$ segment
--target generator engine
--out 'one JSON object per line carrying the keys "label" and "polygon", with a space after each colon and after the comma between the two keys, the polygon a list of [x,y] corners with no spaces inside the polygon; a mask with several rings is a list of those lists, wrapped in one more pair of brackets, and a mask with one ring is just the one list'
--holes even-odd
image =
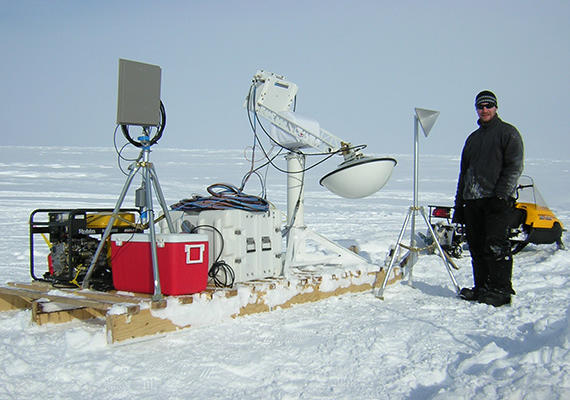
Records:
{"label": "generator engine", "polygon": [[[50,223],[49,242],[51,243],[50,254],[48,259],[49,275],[53,280],[61,283],[74,282],[78,283],[82,282],[88,268],[98,246],[100,241],[98,238],[76,232],[72,235],[66,228],[68,227],[67,220],[70,214],[60,213],[49,213]],[[97,263],[96,269],[102,277],[110,273],[106,257],[100,257]]]}
{"label": "generator engine", "polygon": [[[65,210],[53,209],[51,210],[35,210],[30,217],[30,271],[33,279],[38,280],[48,281],[59,285],[77,287],[81,285],[100,242],[103,233],[109,221],[112,210],[102,209],[83,209]],[[112,290],[112,276],[109,253],[110,248],[107,242],[103,250],[104,256],[98,259],[92,280],[97,290]],[[34,253],[35,234],[41,234],[49,247],[48,263],[48,271],[40,278],[35,276]],[[112,232],[124,233],[135,232],[142,232],[142,228],[135,223],[135,212],[122,210],[113,225]]]}

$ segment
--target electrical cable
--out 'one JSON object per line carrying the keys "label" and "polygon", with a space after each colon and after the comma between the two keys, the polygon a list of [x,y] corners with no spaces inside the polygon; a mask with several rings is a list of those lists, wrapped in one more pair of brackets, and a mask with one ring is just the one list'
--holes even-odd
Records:
{"label": "electrical cable", "polygon": [[[331,156],[337,154],[341,154],[348,150],[362,150],[368,146],[364,144],[360,145],[356,145],[340,149],[330,152],[305,153],[297,149],[291,149],[276,142],[267,131],[259,118],[257,112],[253,111],[255,117],[259,125],[262,129],[265,134],[275,143],[279,146],[289,151],[305,155],[306,156]],[[309,169],[313,167],[311,166]]]}
{"label": "electrical cable", "polygon": [[[283,231],[283,236],[287,235],[294,224],[301,204],[301,195],[304,184],[304,173],[317,166],[323,163],[336,154],[342,154],[349,150],[356,151],[364,149],[367,145],[360,145],[342,148],[332,152],[320,153],[305,153],[297,149],[290,148],[283,145],[273,138],[271,134],[266,130],[255,109],[256,91],[255,81],[251,86],[246,101],[248,120],[253,133],[254,139],[253,156],[255,153],[256,146],[258,143],[267,161],[258,168],[254,168],[254,157],[252,157],[252,167],[242,180],[242,189],[252,174],[257,173],[260,169],[270,165],[281,172],[289,174],[301,174],[301,189],[298,196],[291,219]],[[323,159],[308,167],[303,166],[302,170],[296,171],[287,171],[277,166],[273,161],[282,150],[284,150],[304,156],[325,156]],[[258,125],[272,143],[280,148],[279,152],[273,157],[270,157],[268,153],[265,149],[257,131]],[[295,111],[297,103],[297,98],[295,95],[292,109]],[[260,176],[260,180],[263,181]]]}
{"label": "electrical cable", "polygon": [[302,175],[301,178],[301,188],[300,188],[292,215],[291,221],[287,221],[289,225],[286,225],[282,231],[282,237],[288,237],[289,232],[294,225],[298,212],[298,211],[301,206],[301,202],[304,185],[304,181],[305,175]]}
{"label": "electrical cable", "polygon": [[[268,154],[267,157],[264,153],[264,158],[270,160],[255,168],[255,151],[257,140],[254,134],[254,144],[252,148],[251,168],[242,178],[240,189],[243,191],[249,179],[253,175],[255,175],[260,179],[261,191],[260,197],[266,199],[267,197],[266,186],[267,176],[271,162],[276,158],[282,153],[283,149],[284,148],[280,147],[276,154],[272,156],[268,159]],[[265,173],[263,177],[257,172],[266,167]],[[274,145],[269,153],[271,153],[275,147]],[[245,156],[246,160],[250,161],[246,154]]]}
{"label": "electrical cable", "polygon": [[[216,287],[232,287],[235,281],[235,273],[231,266],[223,260],[219,260],[223,253],[224,245],[224,239],[222,234],[219,229],[211,225],[197,225],[191,229],[190,233],[194,233],[201,229],[207,228],[211,229],[219,235],[221,243],[221,248],[212,265],[208,272],[208,276],[212,279]],[[219,277],[222,273],[223,277]]]}
{"label": "electrical cable", "polygon": [[[214,263],[208,272],[208,276],[212,279],[216,287],[232,287],[235,281],[235,273],[233,269],[225,262],[222,260]],[[221,274],[224,277],[220,277]]]}
{"label": "electrical cable", "polygon": [[[164,129],[166,125],[166,115],[165,108],[161,100],[160,102],[160,121],[158,126],[157,124],[157,133],[149,140],[148,145],[151,146],[155,144],[161,137],[163,133]],[[130,135],[128,125],[121,124],[121,128],[124,136],[130,143],[137,147],[144,147],[142,143],[133,139]],[[147,145],[146,142],[144,145]]]}
{"label": "electrical cable", "polygon": [[257,170],[253,170],[255,171],[250,171],[243,176],[240,188],[240,190],[243,190],[249,179],[252,175],[254,175],[258,177],[260,182],[261,188],[261,192],[259,196],[260,197],[264,199],[268,198],[267,197],[266,188],[266,177],[262,177]]}
{"label": "electrical cable", "polygon": [[[258,117],[254,107],[252,111],[250,108],[250,100],[252,92],[253,90],[253,99],[251,101],[255,101],[255,96],[256,88],[253,83],[248,94],[247,103],[247,113],[249,122],[252,129],[255,137],[267,158],[267,154],[264,149],[262,145],[261,141],[257,135],[257,132],[255,124],[257,122],[260,126],[268,138],[276,145],[290,152],[301,153],[299,150],[292,149],[285,146],[280,143],[273,138],[266,130],[261,123]],[[253,112],[254,119],[252,123],[251,115]]]}
{"label": "electrical cable", "polygon": [[[267,212],[269,209],[269,203],[264,199],[257,196],[249,195],[244,193],[239,189],[233,185],[221,183],[210,185],[207,189],[211,196],[207,197],[196,195],[189,199],[184,199],[175,204],[171,205],[171,210],[190,211],[215,210],[238,209],[256,212]],[[215,191],[215,189],[223,189],[219,191]]]}
{"label": "electrical cable", "polygon": [[[297,149],[292,149],[282,145],[273,138],[264,127],[254,107],[251,110],[251,104],[255,101],[256,87],[252,83],[247,100],[247,110],[248,118],[254,137],[254,150],[257,143],[259,145],[267,160],[267,162],[255,169],[253,167],[254,158],[252,156],[252,168],[244,177],[242,181],[242,189],[250,176],[266,166],[270,165],[279,171],[288,174],[297,173],[301,173],[301,190],[296,201],[292,218],[288,225],[283,231],[282,235],[286,236],[289,232],[295,221],[300,207],[302,188],[304,184],[304,173],[324,162],[341,151],[340,150],[330,153],[314,153],[306,154]],[[302,170],[293,172],[285,170],[277,166],[273,161],[283,150],[286,150],[293,153],[304,155],[326,155],[324,159],[305,169],[304,165]],[[264,147],[262,142],[257,133],[257,127],[258,125],[272,142],[280,148],[276,156],[270,157]],[[295,95],[293,110],[296,108],[296,97]],[[254,116],[252,121],[251,113]]]}
{"label": "electrical cable", "polygon": [[123,165],[122,167],[121,160],[123,160],[129,162],[139,161],[140,155],[136,158],[128,158],[124,156],[123,155],[124,150],[126,149],[129,144],[130,143],[127,143],[123,144],[121,148],[119,150],[117,143],[117,132],[120,125],[116,125],[113,136],[113,143],[115,151],[117,155],[117,163],[120,170],[123,174],[127,176],[128,172],[124,170]]}
{"label": "electrical cable", "polygon": [[[265,156],[273,167],[279,171],[285,173],[303,173],[321,164],[336,154],[341,154],[347,150],[361,150],[367,147],[364,145],[358,145],[347,148],[339,149],[333,152],[327,153],[305,153],[297,149],[293,149],[283,145],[274,139],[264,127],[254,107],[251,110],[251,102],[255,101],[255,97],[251,99],[252,91],[255,96],[255,85],[252,83],[248,96],[246,104],[247,104],[247,109],[248,119],[256,140],[259,144]],[[268,155],[257,133],[256,127],[258,124],[267,137],[276,145],[281,148],[293,153],[302,154],[306,156],[326,156],[324,159],[314,164],[299,171],[291,172],[283,169],[274,164]],[[254,114],[254,121],[252,121],[251,114]],[[296,96],[295,98],[295,108],[296,106]]]}
{"label": "electrical cable", "polygon": [[[265,167],[268,163],[263,164],[262,166],[256,169],[255,166],[255,156],[257,145],[257,143],[259,140],[256,134],[256,129],[255,118],[253,122],[251,120],[250,114],[248,110],[248,117],[253,133],[254,133],[253,138],[252,150],[251,165],[250,169],[242,178],[240,190],[244,190],[245,187],[251,175],[256,174],[260,178],[261,190],[261,197],[266,198],[266,182],[257,172],[258,169]],[[247,107],[249,111],[249,109],[250,100],[252,89],[253,91],[253,98],[255,99],[256,88],[253,84],[250,88],[250,92],[247,99]],[[260,142],[265,158],[269,158],[267,154],[263,148],[261,142]],[[278,150],[278,154],[280,153],[282,149]],[[247,161],[247,154],[246,159]]]}

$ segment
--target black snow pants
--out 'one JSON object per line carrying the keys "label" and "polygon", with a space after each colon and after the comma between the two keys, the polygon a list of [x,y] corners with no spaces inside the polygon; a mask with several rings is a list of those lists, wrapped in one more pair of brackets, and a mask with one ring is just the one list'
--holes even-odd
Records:
{"label": "black snow pants", "polygon": [[472,261],[474,284],[476,288],[496,291],[507,294],[514,294],[511,281],[512,275],[513,261],[509,237],[509,223],[512,211],[512,203],[495,197],[465,201],[464,214],[466,234]]}

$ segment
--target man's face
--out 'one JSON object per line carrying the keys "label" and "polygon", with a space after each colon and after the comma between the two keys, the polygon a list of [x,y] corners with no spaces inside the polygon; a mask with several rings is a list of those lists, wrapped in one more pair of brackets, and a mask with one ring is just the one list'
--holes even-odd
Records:
{"label": "man's face", "polygon": [[481,103],[476,106],[477,112],[479,117],[482,122],[489,122],[496,115],[496,111],[497,109],[495,105],[490,103]]}

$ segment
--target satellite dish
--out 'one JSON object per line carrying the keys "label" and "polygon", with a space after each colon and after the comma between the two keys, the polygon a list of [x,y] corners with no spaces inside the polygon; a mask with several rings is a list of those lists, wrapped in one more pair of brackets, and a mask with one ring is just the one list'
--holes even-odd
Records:
{"label": "satellite dish", "polygon": [[390,177],[393,169],[397,162],[394,158],[383,158],[364,157],[346,161],[340,164],[337,169],[327,174],[320,180],[320,184],[335,194],[347,198],[363,198],[376,192],[386,184]]}

